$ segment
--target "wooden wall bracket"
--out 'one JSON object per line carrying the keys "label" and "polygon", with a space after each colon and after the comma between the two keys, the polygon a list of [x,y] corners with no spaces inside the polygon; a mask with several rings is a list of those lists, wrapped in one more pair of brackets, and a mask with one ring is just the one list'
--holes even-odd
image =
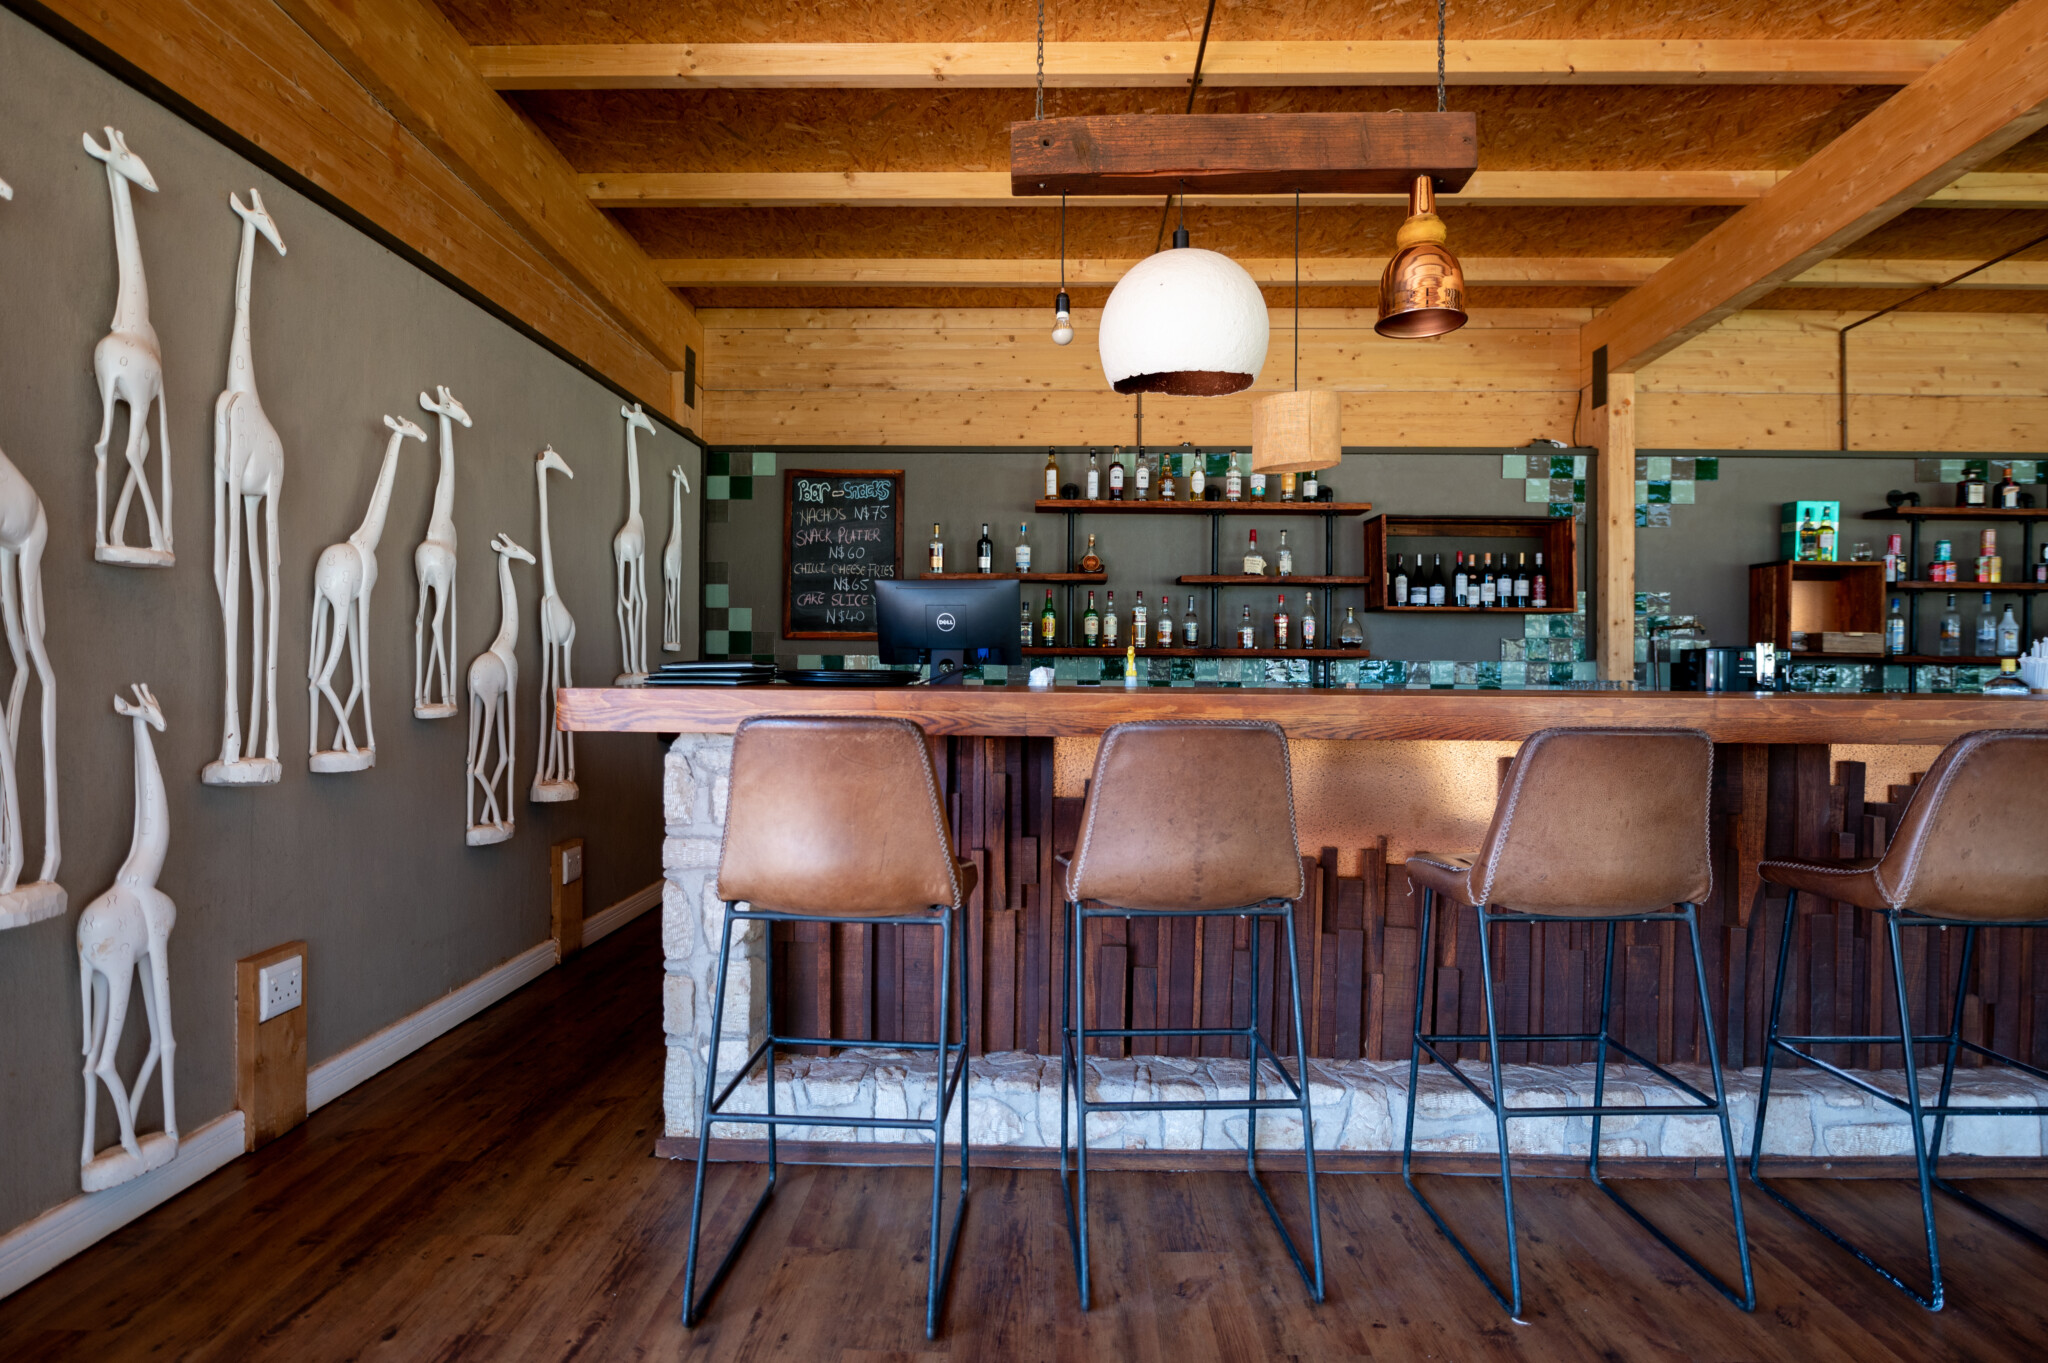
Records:
{"label": "wooden wall bracket", "polygon": [[[303,1122],[307,1115],[307,1019],[309,998],[306,943],[302,940],[283,943],[239,960],[236,965],[236,1104],[245,1114],[245,1150],[255,1150]],[[296,956],[301,959],[301,1004],[258,1023],[259,975],[264,968]]]}

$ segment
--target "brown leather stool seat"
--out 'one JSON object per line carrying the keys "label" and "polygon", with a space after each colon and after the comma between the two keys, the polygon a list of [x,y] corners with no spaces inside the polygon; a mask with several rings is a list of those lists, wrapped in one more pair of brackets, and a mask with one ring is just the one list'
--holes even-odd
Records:
{"label": "brown leather stool seat", "polygon": [[[2048,1237],[2007,1217],[1937,1175],[1942,1141],[1950,1116],[2048,1116],[2048,1107],[1959,1105],[1949,1102],[1960,1052],[2048,1079],[2048,1072],[1962,1037],[1964,1006],[1976,937],[1980,927],[2048,927],[2048,732],[1985,730],[1948,744],[1915,788],[1882,857],[1849,861],[1764,860],[1759,867],[1763,880],[1788,890],[1749,1174],[1768,1194],[1930,1310],[1942,1309],[1944,1290],[1931,1194],[1936,1188],[2047,1250]],[[1780,1052],[1812,1065],[1910,1114],[1931,1287],[1924,1295],[1760,1177],[1762,1136],[1776,1058]],[[1801,896],[1846,903],[1881,914],[1887,923],[1900,1031],[1882,1036],[1805,1036],[1780,1033],[1784,989]],[[1947,1032],[1928,1035],[1913,1032],[1900,933],[1901,927],[1963,928],[1951,1023]],[[1904,1066],[1902,1097],[1799,1048],[1813,1045],[1888,1042],[1899,1048]],[[1915,1043],[1945,1047],[1939,1096],[1932,1105],[1921,1101]]]}
{"label": "brown leather stool seat", "polygon": [[[1089,1306],[1087,1129],[1090,1113],[1146,1111],[1243,1111],[1246,1115],[1246,1170],[1315,1302],[1324,1297],[1324,1267],[1312,1121],[1306,1077],[1298,1057],[1293,1074],[1258,1029],[1259,918],[1279,918],[1285,930],[1295,1038],[1303,1035],[1293,907],[1305,893],[1286,739],[1278,725],[1260,722],[1157,721],[1116,725],[1105,732],[1097,756],[1073,856],[1063,861],[1068,933],[1062,1021],[1061,1175],[1083,1311]],[[1249,917],[1251,998],[1245,1027],[1138,1028],[1088,1024],[1085,992],[1086,922],[1091,918],[1184,916]],[[1099,1102],[1088,1097],[1082,1058],[1093,1038],[1227,1036],[1244,1042],[1251,1063],[1245,1100]],[[1256,1171],[1258,1112],[1275,1108],[1296,1112],[1303,1128],[1313,1267],[1306,1265]],[[1262,1064],[1277,1072],[1286,1097],[1259,1097]],[[1076,1159],[1079,1211],[1066,1177],[1070,1148]],[[1069,1091],[1077,1114],[1071,1147],[1068,1133]]]}
{"label": "brown leather stool seat", "polygon": [[[744,721],[735,732],[726,816],[716,885],[724,916],[699,1135],[699,1149],[684,1286],[685,1324],[694,1325],[735,1261],[774,1192],[778,1175],[776,1133],[779,1125],[814,1125],[815,1116],[777,1111],[775,1056],[777,1046],[839,1044],[832,1039],[786,1036],[775,1033],[773,921],[881,923],[934,928],[940,935],[936,1040],[890,1045],[936,1053],[938,1099],[932,1119],[832,1117],[832,1125],[927,1130],[933,1142],[933,1181],[927,1257],[927,1337],[935,1336],[939,1305],[949,1278],[968,1192],[968,1124],[964,1022],[955,1041],[945,1035],[966,1012],[965,934],[955,924],[975,884],[975,867],[955,856],[929,748],[921,730],[903,718],[760,716]],[[694,1291],[709,1137],[714,1122],[767,1127],[768,1187],[700,1298]],[[731,942],[735,925],[760,920],[765,930],[768,1034],[721,1089],[717,1072]],[[946,1126],[957,1090],[959,1101],[959,1196],[943,1255],[940,1243]],[[727,1113],[724,1103],[757,1064],[766,1064],[766,1112]]]}
{"label": "brown leather stool seat", "polygon": [[[1421,917],[1403,1175],[1409,1189],[1502,1305],[1519,1318],[1522,1292],[1506,1123],[1527,1118],[1591,1118],[1588,1170],[1595,1184],[1689,1266],[1745,1311],[1755,1308],[1754,1280],[1734,1162],[1734,1150],[1700,950],[1696,906],[1712,888],[1708,814],[1713,748],[1705,734],[1688,730],[1581,728],[1544,730],[1527,738],[1511,764],[1481,848],[1468,856],[1418,852],[1405,863],[1411,885],[1421,894]],[[1602,1178],[1599,1160],[1604,1116],[1709,1115],[1719,1120],[1741,1269],[1741,1290],[1732,1289],[1627,1202]],[[1423,1056],[1451,1071],[1495,1115],[1510,1274],[1510,1291],[1503,1293],[1416,1186],[1413,1168],[1414,1119]],[[1610,1029],[1616,926],[1622,922],[1684,921],[1691,936],[1700,1017],[1705,1026],[1714,1089],[1711,1097],[1614,1038]],[[1501,1034],[1495,1016],[1490,925],[1544,921],[1598,922],[1606,924],[1606,968],[1598,1032],[1579,1034]],[[1439,903],[1476,910],[1487,1030],[1481,1035],[1427,1033],[1423,1027]],[[1590,1106],[1509,1106],[1501,1079],[1500,1044],[1548,1040],[1596,1043],[1595,1103]],[[1693,1100],[1671,1105],[1603,1104],[1609,1048],[1644,1066]],[[1490,1069],[1490,1089],[1483,1091],[1438,1046],[1483,1044]]]}

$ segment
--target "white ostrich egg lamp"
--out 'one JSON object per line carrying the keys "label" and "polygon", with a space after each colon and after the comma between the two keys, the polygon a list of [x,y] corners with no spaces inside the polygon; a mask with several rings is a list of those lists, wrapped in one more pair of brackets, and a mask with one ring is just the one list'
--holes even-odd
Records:
{"label": "white ostrich egg lamp", "polygon": [[1220,253],[1186,246],[1186,233],[1175,232],[1175,247],[1142,260],[1118,281],[1101,315],[1099,347],[1104,374],[1119,394],[1150,392],[1192,396],[1226,395],[1250,388],[1264,365],[1270,331],[1265,303],[1257,284],[1241,266]]}

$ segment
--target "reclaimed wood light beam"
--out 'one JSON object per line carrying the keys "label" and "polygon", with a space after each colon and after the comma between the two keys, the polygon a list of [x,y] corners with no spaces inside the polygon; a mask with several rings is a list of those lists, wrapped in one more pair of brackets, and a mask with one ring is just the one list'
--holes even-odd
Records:
{"label": "reclaimed wood light beam", "polygon": [[1191,193],[1232,194],[1349,193],[1404,194],[1417,176],[1427,174],[1441,193],[1462,189],[1477,167],[1476,116],[1468,112],[1444,113],[1311,113],[1295,114],[1113,115],[1024,121],[1011,125],[1011,193],[1016,196]]}

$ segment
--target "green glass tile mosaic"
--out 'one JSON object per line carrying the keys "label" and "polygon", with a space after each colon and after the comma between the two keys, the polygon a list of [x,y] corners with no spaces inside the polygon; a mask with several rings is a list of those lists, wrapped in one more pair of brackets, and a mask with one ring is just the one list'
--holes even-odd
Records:
{"label": "green glass tile mosaic", "polygon": [[1669,500],[1671,505],[1694,505],[1696,500],[1696,483],[1690,479],[1674,479],[1669,485]]}
{"label": "green glass tile mosaic", "polygon": [[1575,476],[1572,483],[1572,491],[1571,500],[1578,503],[1584,503],[1587,499],[1587,484],[1582,471],[1579,475]]}
{"label": "green glass tile mosaic", "polygon": [[749,476],[733,475],[729,480],[729,500],[751,500],[753,496],[753,478]]}
{"label": "green glass tile mosaic", "polygon": [[1648,528],[1669,528],[1672,523],[1671,509],[1668,503],[1654,503],[1645,508],[1646,515],[1643,523]]}
{"label": "green glass tile mosaic", "polygon": [[1634,501],[1636,505],[1641,506],[1647,504],[1650,499],[1648,494],[1650,485],[1647,479],[1638,478],[1634,484]]}
{"label": "green glass tile mosaic", "polygon": [[822,670],[827,666],[823,655],[813,655],[797,654],[795,660],[795,666],[800,669],[811,670]]}
{"label": "green glass tile mosaic", "polygon": [[1670,476],[1674,481],[1694,479],[1696,459],[1690,456],[1678,456],[1670,458]]}
{"label": "green glass tile mosaic", "polygon": [[735,631],[751,631],[753,627],[751,619],[751,608],[743,607],[730,607],[727,613],[726,628]]}
{"label": "green glass tile mosaic", "polygon": [[730,644],[728,633],[722,629],[708,629],[704,630],[704,649],[708,657],[722,658],[729,652]]}
{"label": "green glass tile mosaic", "polygon": [[1671,458],[1667,456],[1651,456],[1646,460],[1647,472],[1644,476],[1653,483],[1661,481],[1668,482],[1672,476],[1671,469]]}
{"label": "green glass tile mosaic", "polygon": [[1568,479],[1574,476],[1574,457],[1568,454],[1552,454],[1547,461],[1547,474],[1552,479],[1564,478]]}
{"label": "green glass tile mosaic", "polygon": [[752,454],[751,473],[755,476],[773,476],[776,472],[776,454],[772,451],[757,451]]}
{"label": "green glass tile mosaic", "polygon": [[1660,504],[1668,505],[1671,499],[1671,487],[1668,480],[1662,481],[1652,480],[1645,484],[1638,484],[1642,491],[1642,499],[1651,505]]}
{"label": "green glass tile mosaic", "polygon": [[1634,461],[1634,475],[1638,482],[1649,479],[1649,456],[1637,455]]}
{"label": "green glass tile mosaic", "polygon": [[1640,503],[1634,508],[1635,514],[1635,526],[1644,528],[1648,523],[1648,506]]}
{"label": "green glass tile mosaic", "polygon": [[703,605],[708,609],[723,608],[729,605],[729,586],[725,583],[708,583],[703,587],[704,596]]}
{"label": "green glass tile mosaic", "polygon": [[1521,454],[1507,454],[1502,456],[1502,478],[1509,480],[1521,479],[1528,476],[1528,458]]}
{"label": "green glass tile mosaic", "polygon": [[753,646],[753,637],[751,631],[737,630],[728,630],[730,642],[728,651],[734,653],[751,653]]}
{"label": "green glass tile mosaic", "polygon": [[1552,502],[1569,502],[1574,500],[1574,482],[1568,477],[1552,477],[1543,484],[1547,490],[1547,496],[1543,498],[1533,498],[1530,500],[1544,500]]}
{"label": "green glass tile mosaic", "polygon": [[731,455],[729,451],[707,451],[704,475],[707,479],[711,477],[728,475],[731,471]]}
{"label": "green glass tile mosaic", "polygon": [[1548,514],[1554,518],[1571,518],[1575,516],[1577,508],[1573,502],[1548,502]]}
{"label": "green glass tile mosaic", "polygon": [[1527,663],[1520,661],[1503,661],[1500,665],[1500,683],[1504,686],[1522,686],[1527,684]]}
{"label": "green glass tile mosaic", "polygon": [[1720,459],[1717,457],[1701,456],[1694,459],[1694,481],[1718,481]]}
{"label": "green glass tile mosaic", "polygon": [[730,498],[731,477],[722,475],[706,475],[704,479],[704,493],[707,501],[721,501]]}
{"label": "green glass tile mosaic", "polygon": [[1524,480],[1524,494],[1526,503],[1541,503],[1546,501],[1550,494],[1550,485],[1547,479],[1528,478]]}

